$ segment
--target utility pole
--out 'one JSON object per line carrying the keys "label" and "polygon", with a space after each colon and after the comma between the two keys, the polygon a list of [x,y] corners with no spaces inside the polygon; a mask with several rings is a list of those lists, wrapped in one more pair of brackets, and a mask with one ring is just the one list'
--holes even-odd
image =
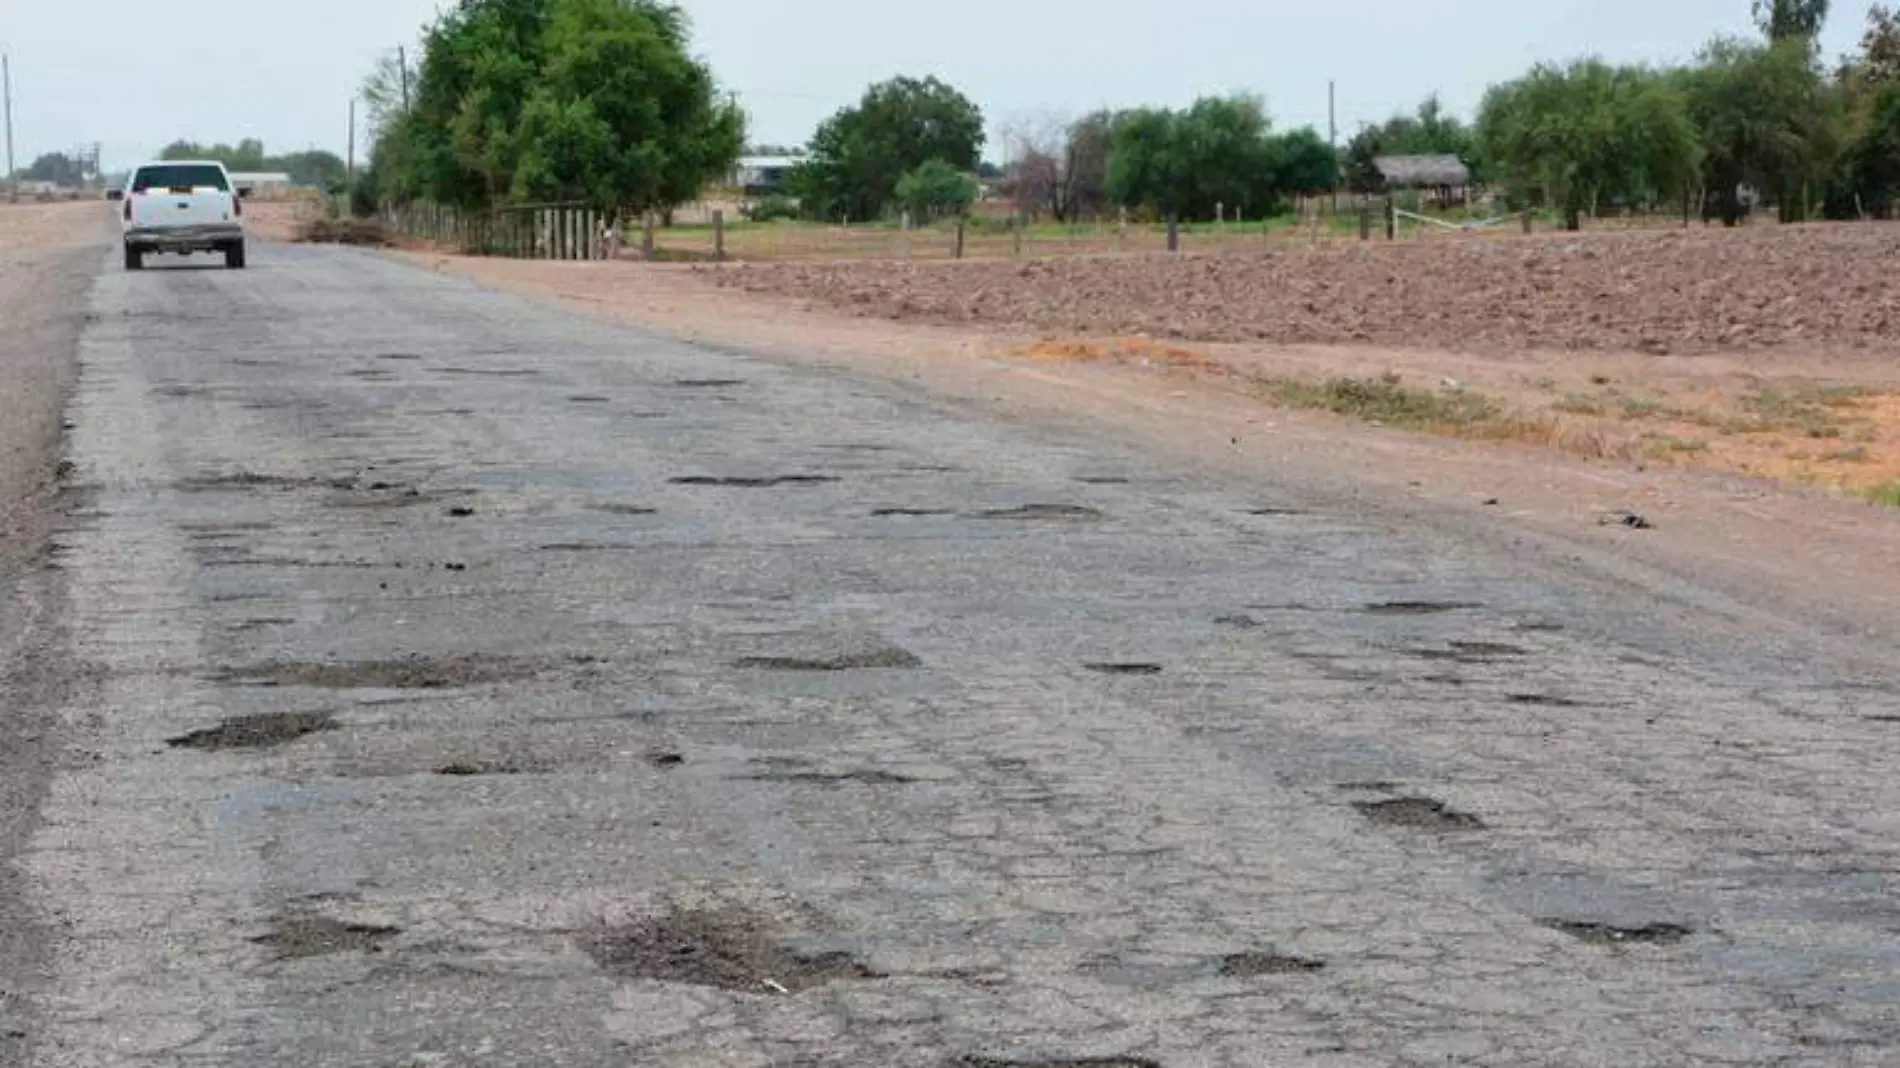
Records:
{"label": "utility pole", "polygon": [[18,191],[17,172],[15,167],[10,76],[10,57],[0,53],[0,96],[4,96],[4,102],[7,182],[9,202],[18,202]]}
{"label": "utility pole", "polygon": [[410,93],[409,74],[406,62],[406,46],[399,46],[398,51],[403,107],[405,115],[410,109]]}
{"label": "utility pole", "polygon": [[[1337,158],[1336,87],[1336,81],[1329,80],[1328,96],[1329,134],[1329,146]],[[1333,209],[1336,214],[1339,207],[1339,184],[1336,178],[1333,194]]]}
{"label": "utility pole", "polygon": [[350,103],[347,172],[347,181],[350,188],[354,187],[356,137],[356,98],[352,97]]}

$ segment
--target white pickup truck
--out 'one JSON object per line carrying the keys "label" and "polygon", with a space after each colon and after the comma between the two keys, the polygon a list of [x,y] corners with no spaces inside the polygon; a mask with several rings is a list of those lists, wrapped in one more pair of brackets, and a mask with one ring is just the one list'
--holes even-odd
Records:
{"label": "white pickup truck", "polygon": [[166,253],[189,255],[195,252],[222,252],[227,268],[243,269],[246,250],[241,198],[223,165],[217,162],[169,161],[144,164],[134,169],[122,196],[121,217],[126,270],[142,270],[147,254]]}

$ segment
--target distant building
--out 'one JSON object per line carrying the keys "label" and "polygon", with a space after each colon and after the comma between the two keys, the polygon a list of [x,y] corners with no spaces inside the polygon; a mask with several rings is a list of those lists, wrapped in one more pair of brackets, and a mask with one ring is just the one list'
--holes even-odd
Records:
{"label": "distant building", "polygon": [[761,197],[782,194],[784,190],[784,181],[792,169],[806,161],[805,157],[785,155],[781,156],[752,156],[740,158],[731,173],[729,183],[732,188],[740,190],[746,197]]}
{"label": "distant building", "polygon": [[238,191],[252,195],[286,190],[293,186],[291,175],[279,172],[231,172],[230,177]]}
{"label": "distant building", "polygon": [[1471,176],[1469,169],[1458,156],[1447,155],[1400,155],[1375,157],[1373,167],[1379,186],[1374,192],[1387,193],[1397,190],[1422,190],[1433,201],[1445,205],[1469,199]]}

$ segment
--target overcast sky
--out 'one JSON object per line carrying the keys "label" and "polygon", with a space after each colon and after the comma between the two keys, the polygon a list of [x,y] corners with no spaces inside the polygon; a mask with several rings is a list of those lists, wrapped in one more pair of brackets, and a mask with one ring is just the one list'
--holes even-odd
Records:
{"label": "overcast sky", "polygon": [[[694,48],[749,108],[754,141],[802,143],[819,120],[857,97],[868,83],[899,73],[942,76],[976,99],[994,126],[1016,119],[1146,103],[1183,105],[1198,95],[1243,90],[1264,94],[1277,124],[1327,126],[1327,80],[1337,79],[1340,136],[1438,90],[1452,109],[1469,113],[1488,84],[1520,74],[1532,61],[1596,53],[1611,59],[1686,59],[1715,32],[1749,30],[1748,0],[1467,0],[1436,4],[1407,0],[1286,3],[1256,0],[966,0],[918,7],[890,0],[686,0],[695,27]],[[137,161],[173,139],[263,139],[272,150],[346,146],[349,98],[381,50],[416,43],[438,0],[193,0],[180,6],[147,0],[0,0],[0,49],[12,54],[18,163],[82,142],[102,141],[108,168]],[[1838,1],[1823,44],[1830,59],[1854,46],[1864,19],[1865,0]]]}

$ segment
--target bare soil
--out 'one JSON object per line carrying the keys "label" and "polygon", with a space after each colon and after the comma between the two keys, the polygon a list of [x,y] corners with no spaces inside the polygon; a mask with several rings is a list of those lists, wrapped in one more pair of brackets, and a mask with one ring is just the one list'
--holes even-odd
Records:
{"label": "bare soil", "polygon": [[945,324],[996,323],[1065,335],[1142,336],[1204,342],[1379,345],[1510,352],[1528,349],[1702,353],[1798,345],[1865,351],[1879,347],[1900,330],[1900,291],[1886,277],[1900,251],[1900,227],[1878,224],[1541,236],[1514,240],[1474,240],[1367,245],[1343,243],[1225,256],[1052,258],[1019,262],[778,264],[706,269],[716,284],[753,293],[799,297],[867,316]]}

